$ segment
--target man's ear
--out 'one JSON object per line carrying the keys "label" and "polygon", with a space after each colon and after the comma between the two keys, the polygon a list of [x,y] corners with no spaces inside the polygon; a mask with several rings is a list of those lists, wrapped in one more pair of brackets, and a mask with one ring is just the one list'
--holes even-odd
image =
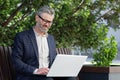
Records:
{"label": "man's ear", "polygon": [[35,17],[36,22],[40,21],[39,20],[39,18],[37,14]]}

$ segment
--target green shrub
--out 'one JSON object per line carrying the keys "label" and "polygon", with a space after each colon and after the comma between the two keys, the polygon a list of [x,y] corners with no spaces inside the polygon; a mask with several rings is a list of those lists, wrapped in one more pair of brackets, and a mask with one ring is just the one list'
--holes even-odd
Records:
{"label": "green shrub", "polygon": [[98,49],[97,49],[93,55],[93,59],[92,63],[93,63],[97,66],[110,66],[110,65],[115,57],[116,57],[118,51],[117,47],[117,43],[114,37],[114,36],[109,37],[111,38],[105,38],[104,40]]}

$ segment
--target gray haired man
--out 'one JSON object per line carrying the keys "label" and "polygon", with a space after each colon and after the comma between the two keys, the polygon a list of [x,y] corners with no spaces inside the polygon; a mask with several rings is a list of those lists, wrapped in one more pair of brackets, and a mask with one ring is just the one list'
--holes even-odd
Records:
{"label": "gray haired man", "polygon": [[[56,44],[53,36],[49,34],[48,35],[48,30],[49,30],[53,22],[54,17],[55,13],[54,9],[53,9],[48,6],[42,6],[36,13],[35,19],[36,23],[36,25],[34,27],[30,29],[16,34],[16,36],[14,40],[14,44],[12,50],[12,60],[16,73],[16,80],[55,80],[55,78],[46,77],[52,64],[57,54],[56,51]],[[63,78],[57,78],[57,80],[75,80],[75,78],[65,77],[67,78],[61,77]]]}

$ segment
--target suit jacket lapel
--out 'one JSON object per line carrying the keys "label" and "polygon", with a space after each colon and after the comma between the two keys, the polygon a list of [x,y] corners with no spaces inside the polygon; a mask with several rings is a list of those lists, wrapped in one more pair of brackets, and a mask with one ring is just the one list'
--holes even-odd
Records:
{"label": "suit jacket lapel", "polygon": [[30,29],[29,32],[29,37],[33,45],[33,47],[35,51],[36,56],[39,62],[38,50],[36,39],[33,29]]}
{"label": "suit jacket lapel", "polygon": [[52,58],[52,51],[51,53],[52,49],[51,51],[52,46],[50,37],[49,34],[47,38],[49,50],[49,57],[50,65],[52,61],[51,62]]}

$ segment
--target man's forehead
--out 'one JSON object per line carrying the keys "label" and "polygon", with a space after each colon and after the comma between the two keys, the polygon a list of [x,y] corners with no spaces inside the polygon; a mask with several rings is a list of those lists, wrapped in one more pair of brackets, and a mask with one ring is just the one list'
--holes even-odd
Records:
{"label": "man's forehead", "polygon": [[54,15],[51,15],[47,13],[45,13],[41,14],[42,17],[47,18],[54,18]]}
{"label": "man's forehead", "polygon": [[48,13],[42,13],[41,16],[47,15],[50,16],[55,16]]}

